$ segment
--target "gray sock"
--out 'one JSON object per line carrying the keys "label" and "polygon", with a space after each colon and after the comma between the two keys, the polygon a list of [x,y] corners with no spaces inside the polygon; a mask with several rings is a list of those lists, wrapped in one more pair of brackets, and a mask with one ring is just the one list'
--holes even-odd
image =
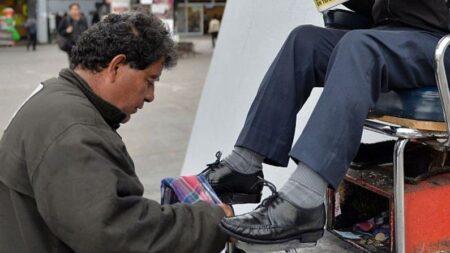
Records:
{"label": "gray sock", "polygon": [[262,170],[262,164],[264,157],[258,154],[251,150],[241,147],[235,147],[231,154],[224,159],[225,163],[230,166],[230,168],[240,173],[245,174],[252,174]]}
{"label": "gray sock", "polygon": [[303,163],[299,163],[297,168],[284,185],[280,190],[284,198],[298,206],[304,208],[313,208],[318,206],[324,203],[325,193],[327,189],[328,183],[318,174]]}

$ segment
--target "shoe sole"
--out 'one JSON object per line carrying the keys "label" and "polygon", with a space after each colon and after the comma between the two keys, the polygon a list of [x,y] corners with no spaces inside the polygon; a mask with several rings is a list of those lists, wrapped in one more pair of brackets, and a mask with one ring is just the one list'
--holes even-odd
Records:
{"label": "shoe sole", "polygon": [[272,252],[277,252],[281,251],[292,252],[296,252],[296,249],[315,247],[317,243],[302,243],[296,240],[292,240],[284,243],[266,245],[268,244],[256,244],[239,241],[236,242],[236,247],[240,249],[245,251],[247,253],[251,253]]}
{"label": "shoe sole", "polygon": [[218,226],[231,237],[237,239],[236,247],[237,247],[248,252],[258,252],[285,251],[300,248],[312,247],[316,246],[318,240],[323,237],[324,229],[319,230],[311,232],[304,233],[294,237],[277,240],[262,240],[247,238],[230,231],[221,224]]}
{"label": "shoe sole", "polygon": [[227,193],[223,194],[218,194],[218,196],[223,203],[231,205],[236,204],[243,204],[260,203],[262,196],[262,194],[250,194],[230,193]]}

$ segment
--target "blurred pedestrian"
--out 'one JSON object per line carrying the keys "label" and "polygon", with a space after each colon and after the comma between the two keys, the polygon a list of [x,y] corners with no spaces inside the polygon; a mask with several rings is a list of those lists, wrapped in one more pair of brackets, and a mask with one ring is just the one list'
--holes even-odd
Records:
{"label": "blurred pedestrian", "polygon": [[211,35],[212,42],[212,46],[215,47],[216,39],[217,39],[220,27],[220,22],[218,17],[216,16],[215,16],[210,20],[209,25],[208,33]]}
{"label": "blurred pedestrian", "polygon": [[34,52],[36,50],[37,36],[37,30],[36,19],[32,17],[29,17],[24,25],[27,31],[28,39],[27,47],[27,51],[29,51],[30,47],[31,45]]}
{"label": "blurred pedestrian", "polygon": [[58,45],[60,49],[66,52],[70,58],[72,48],[76,43],[83,32],[88,29],[88,24],[86,19],[80,10],[80,5],[77,3],[71,3],[69,6],[68,16],[60,22],[57,30],[58,32]]}

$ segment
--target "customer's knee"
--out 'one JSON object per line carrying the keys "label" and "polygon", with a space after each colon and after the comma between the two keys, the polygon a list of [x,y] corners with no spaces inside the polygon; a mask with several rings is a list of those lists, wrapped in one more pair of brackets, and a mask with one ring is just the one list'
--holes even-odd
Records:
{"label": "customer's knee", "polygon": [[295,28],[290,32],[290,36],[297,36],[299,35],[304,36],[310,34],[314,34],[319,30],[324,29],[313,25],[300,25]]}
{"label": "customer's knee", "polygon": [[310,48],[315,46],[318,42],[323,40],[322,33],[325,28],[323,28],[311,25],[302,25],[295,28],[291,31],[287,40],[291,42],[297,46],[295,47],[302,48]]}

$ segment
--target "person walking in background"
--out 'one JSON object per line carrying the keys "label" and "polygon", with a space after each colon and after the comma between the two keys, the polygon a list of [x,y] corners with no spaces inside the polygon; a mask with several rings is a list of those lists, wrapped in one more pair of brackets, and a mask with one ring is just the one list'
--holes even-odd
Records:
{"label": "person walking in background", "polygon": [[27,51],[29,51],[30,47],[31,45],[34,52],[36,50],[37,36],[37,32],[36,19],[32,17],[29,17],[26,22],[24,26],[26,28],[28,36]]}
{"label": "person walking in background", "polygon": [[83,32],[88,29],[88,24],[86,18],[82,14],[80,10],[80,5],[77,3],[71,3],[69,6],[68,16],[60,22],[57,30],[58,32],[58,45],[60,49],[66,52],[70,58],[72,48],[76,43]]}
{"label": "person walking in background", "polygon": [[212,46],[215,47],[216,39],[217,39],[220,27],[220,22],[217,16],[215,16],[210,20],[209,25],[208,33],[211,35],[212,42]]}

